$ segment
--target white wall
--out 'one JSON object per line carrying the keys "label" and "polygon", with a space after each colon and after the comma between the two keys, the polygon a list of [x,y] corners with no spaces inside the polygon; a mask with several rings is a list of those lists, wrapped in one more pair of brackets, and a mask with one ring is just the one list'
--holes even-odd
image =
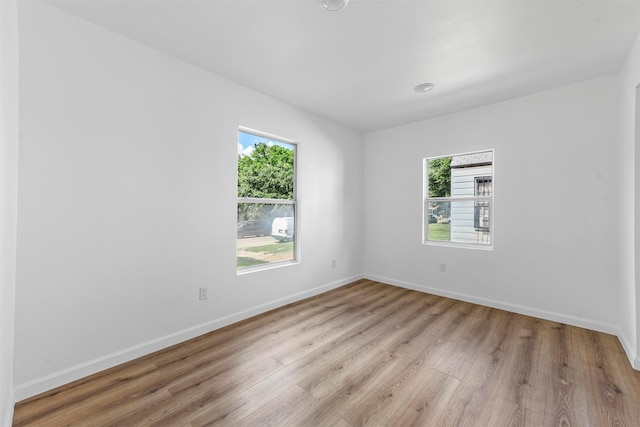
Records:
{"label": "white wall", "polygon": [[14,312],[16,249],[17,164],[18,134],[18,44],[17,9],[15,1],[0,1],[0,426],[11,426],[14,396],[13,383],[14,343]]}
{"label": "white wall", "polygon": [[[633,105],[625,88],[637,84],[640,73],[638,41],[621,76],[612,76],[367,135],[364,150],[360,134],[242,87],[102,29],[45,4],[23,1],[19,6],[20,36],[20,120],[21,143],[15,349],[15,394],[17,400],[259,312],[352,281],[362,274],[387,282],[614,333],[622,332],[626,351],[638,353],[640,292],[635,280],[638,263],[632,248],[640,238],[629,238],[627,225],[640,231],[635,170],[640,166],[633,140]],[[303,255],[298,265],[238,276],[235,269],[235,159],[237,126],[245,126],[299,141],[300,243]],[[495,251],[482,251],[421,245],[422,157],[495,148]],[[4,97],[4,91],[18,80],[4,60],[18,52],[6,47],[7,33],[14,44],[13,27],[5,25],[14,3],[0,1],[2,119],[8,116],[0,149],[15,157],[15,145],[5,145],[5,132],[14,136],[15,109],[5,109],[5,102],[17,103],[17,96]],[[2,270],[1,401],[14,392],[6,376],[11,374],[13,289],[10,270]],[[2,227],[11,232],[16,165],[5,168],[3,163]],[[11,240],[3,239],[1,266],[11,265]],[[209,301],[197,301],[198,286],[211,286]],[[447,273],[438,272],[440,262],[447,263]]]}
{"label": "white wall", "polygon": [[640,187],[638,183],[640,167],[640,149],[638,149],[638,139],[640,132],[637,123],[640,112],[636,112],[637,98],[637,88],[640,83],[640,35],[634,45],[620,74],[620,170],[620,188],[619,219],[620,287],[620,335],[623,346],[632,359],[636,369],[640,369],[640,317],[638,313],[640,309],[640,261],[638,257],[640,253]]}
{"label": "white wall", "polygon": [[[362,137],[358,133],[237,85],[100,28],[46,4],[25,1],[19,5],[21,48],[20,97],[21,133],[17,295],[16,300],[16,399],[20,399],[98,370],[285,303],[359,279],[362,269]],[[237,276],[236,271],[236,159],[238,126],[244,126],[298,141],[299,242],[302,256],[300,264]],[[198,302],[198,287],[210,286],[209,300]]]}
{"label": "white wall", "polygon": [[[618,176],[618,76],[614,75],[525,97],[365,135],[364,164],[364,230],[364,276],[404,286],[609,332],[617,332],[619,299],[618,292],[617,198]],[[495,148],[494,166],[495,222],[493,252],[421,245],[422,158]],[[439,263],[447,263],[446,273],[439,272]]]}

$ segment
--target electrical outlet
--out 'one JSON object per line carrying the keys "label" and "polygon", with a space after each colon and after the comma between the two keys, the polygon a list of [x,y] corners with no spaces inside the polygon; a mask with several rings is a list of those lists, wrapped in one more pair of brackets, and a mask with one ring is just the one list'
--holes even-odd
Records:
{"label": "electrical outlet", "polygon": [[206,300],[208,297],[208,287],[204,286],[199,288],[199,300]]}
{"label": "electrical outlet", "polygon": [[447,269],[446,263],[440,263],[440,272],[446,272],[446,267]]}
{"label": "electrical outlet", "polygon": [[336,268],[336,261],[334,258],[331,263],[332,268]]}

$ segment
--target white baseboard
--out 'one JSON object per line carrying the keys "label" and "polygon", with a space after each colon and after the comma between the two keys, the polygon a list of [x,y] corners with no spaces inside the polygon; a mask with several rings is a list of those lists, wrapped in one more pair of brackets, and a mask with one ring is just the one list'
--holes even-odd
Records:
{"label": "white baseboard", "polygon": [[449,291],[397,280],[391,278],[378,276],[374,275],[364,274],[364,278],[405,288],[468,302],[530,316],[552,321],[580,327],[610,334],[617,336],[618,330],[615,326],[574,317],[566,315],[528,307],[516,305],[494,300],[477,297],[470,295]]}
{"label": "white baseboard", "polygon": [[8,427],[12,426],[13,420],[14,407],[15,397],[13,389],[10,389],[9,396],[6,402],[2,402],[1,404],[7,406],[4,408],[2,408],[3,417],[0,421],[0,426],[4,427]]}
{"label": "white baseboard", "polygon": [[16,386],[14,390],[14,401],[17,402],[49,390],[143,356],[215,330],[276,308],[320,294],[347,284],[362,278],[362,275],[355,275],[343,279],[266,303],[229,315],[162,337],[92,360]]}
{"label": "white baseboard", "polygon": [[626,336],[625,336],[618,330],[617,336],[625,352],[632,367],[636,370],[640,370],[640,359],[636,354],[633,347],[630,343]]}

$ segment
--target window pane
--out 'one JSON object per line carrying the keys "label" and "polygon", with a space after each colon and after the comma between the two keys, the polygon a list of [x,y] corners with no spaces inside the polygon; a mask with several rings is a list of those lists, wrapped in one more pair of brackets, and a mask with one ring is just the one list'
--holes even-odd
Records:
{"label": "window pane", "polygon": [[242,268],[265,264],[295,260],[295,205],[291,204],[257,203],[238,203],[237,256],[237,267]]}
{"label": "window pane", "polygon": [[428,226],[427,240],[432,241],[471,244],[491,245],[490,227],[491,221],[491,203],[489,200],[475,201],[471,200],[453,201],[441,201],[429,203],[429,211],[427,219]]}
{"label": "window pane", "polygon": [[449,197],[451,194],[451,165],[452,157],[442,157],[428,160],[428,197]]}
{"label": "window pane", "polygon": [[451,202],[447,201],[439,201],[428,203],[429,211],[427,219],[428,227],[428,234],[427,239],[433,241],[447,242],[451,241],[451,223],[450,218],[451,206]]}
{"label": "window pane", "polygon": [[294,199],[294,175],[295,145],[239,131],[238,146],[238,197],[245,198]]}

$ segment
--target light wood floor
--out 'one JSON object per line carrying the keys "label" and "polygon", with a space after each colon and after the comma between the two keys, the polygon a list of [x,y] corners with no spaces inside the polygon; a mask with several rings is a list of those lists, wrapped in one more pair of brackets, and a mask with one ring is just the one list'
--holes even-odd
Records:
{"label": "light wood floor", "polygon": [[214,426],[360,426],[571,426],[640,426],[640,372],[632,370],[615,336],[363,280],[330,292],[280,308],[18,403],[15,410],[14,426]]}

